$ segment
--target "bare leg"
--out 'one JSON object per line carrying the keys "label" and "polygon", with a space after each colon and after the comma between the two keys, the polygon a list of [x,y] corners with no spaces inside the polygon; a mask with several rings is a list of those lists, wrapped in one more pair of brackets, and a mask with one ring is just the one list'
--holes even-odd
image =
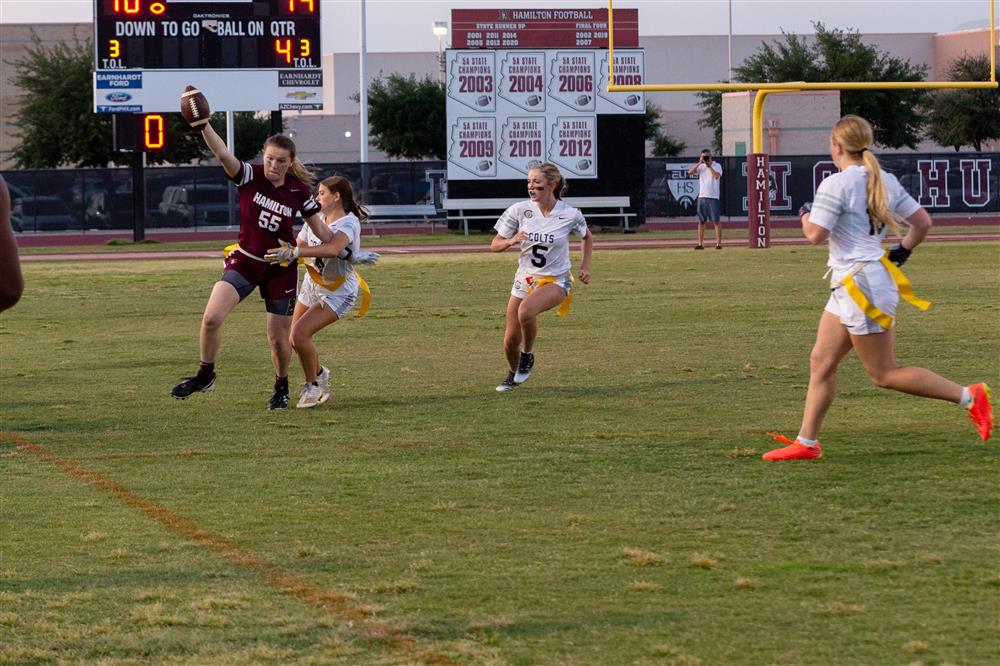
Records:
{"label": "bare leg", "polygon": [[704,245],[705,223],[699,220],[698,225],[698,245],[699,247]]}
{"label": "bare leg", "polygon": [[[536,289],[524,299],[517,313],[523,340],[523,351],[532,352],[534,343],[538,331],[537,318],[539,314],[560,304],[566,295],[561,287],[550,283]],[[517,368],[517,363],[515,362],[512,368]]]}
{"label": "bare leg", "polygon": [[816,340],[810,355],[810,377],[799,435],[809,439],[817,439],[824,418],[834,399],[837,381],[837,370],[839,363],[851,348],[851,339],[838,317],[828,312],[823,312],[819,323]]}
{"label": "bare leg", "polygon": [[721,246],[721,222],[714,222],[715,234],[716,242],[716,246]]}
{"label": "bare leg", "polygon": [[200,350],[200,361],[204,363],[214,363],[221,341],[221,325],[240,301],[238,292],[229,282],[217,281],[214,286],[204,312],[200,330],[199,346]]}
{"label": "bare leg", "polygon": [[872,380],[877,386],[919,396],[959,403],[961,399],[962,387],[956,383],[940,376],[927,369],[916,367],[897,366],[894,354],[894,329],[883,333],[851,337],[856,352]]}
{"label": "bare leg", "polygon": [[335,322],[339,319],[336,313],[328,307],[313,306],[309,308],[297,301],[291,328],[291,344],[297,355],[303,370],[305,381],[311,383],[316,381],[316,376],[319,370],[318,352],[312,338],[318,331]]}
{"label": "bare leg", "polygon": [[506,314],[503,347],[504,345],[504,353],[511,371],[516,371],[520,357],[522,335],[518,317],[518,310],[523,300],[512,295],[509,299]]}
{"label": "bare leg", "polygon": [[267,335],[271,350],[272,359],[277,377],[287,377],[292,349],[290,341],[290,335],[292,316],[277,315],[269,312],[267,316]]}

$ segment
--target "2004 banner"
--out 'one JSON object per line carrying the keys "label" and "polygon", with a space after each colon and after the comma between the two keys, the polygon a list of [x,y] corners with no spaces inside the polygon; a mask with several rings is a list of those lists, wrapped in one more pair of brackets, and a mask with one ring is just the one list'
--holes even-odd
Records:
{"label": "2004 banner", "polygon": [[[602,114],[644,114],[645,108],[644,95],[634,93],[608,93],[608,51],[601,49],[481,50],[449,50],[446,60],[447,112],[449,131],[448,180],[519,179],[525,176],[532,165],[544,161],[554,162],[570,176],[577,178],[596,178],[598,173],[596,116]],[[643,78],[643,52],[640,48],[615,50],[615,78],[627,77],[629,83],[641,83]]]}

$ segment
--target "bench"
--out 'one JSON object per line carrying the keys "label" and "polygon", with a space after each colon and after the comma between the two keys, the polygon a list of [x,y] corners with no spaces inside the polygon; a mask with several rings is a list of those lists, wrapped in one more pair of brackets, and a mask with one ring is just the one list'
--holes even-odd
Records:
{"label": "bench", "polygon": [[[469,235],[469,220],[497,219],[500,213],[515,203],[525,200],[522,198],[484,198],[468,199],[446,198],[443,203],[449,221],[453,220],[460,221],[465,235]],[[626,233],[629,232],[629,220],[637,214],[625,211],[630,207],[630,196],[571,197],[563,199],[567,204],[581,210],[588,219],[609,217],[621,219]],[[617,209],[617,212],[586,212],[592,209]],[[471,214],[467,211],[494,211],[496,214]]]}
{"label": "bench", "polygon": [[423,204],[362,204],[369,216],[368,221],[373,224],[373,236],[374,234],[374,222],[382,220],[389,220],[401,222],[416,221],[431,222],[431,232],[434,233],[434,224],[437,217],[437,211],[433,203],[425,203]]}

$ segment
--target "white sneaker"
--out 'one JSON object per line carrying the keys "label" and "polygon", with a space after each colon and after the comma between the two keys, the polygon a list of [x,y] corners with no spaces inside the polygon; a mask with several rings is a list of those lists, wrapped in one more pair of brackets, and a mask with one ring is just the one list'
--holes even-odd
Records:
{"label": "white sneaker", "polygon": [[323,390],[324,393],[329,394],[330,388],[331,375],[329,369],[326,367],[321,365],[316,377],[316,381]]}
{"label": "white sneaker", "polygon": [[518,367],[512,381],[517,385],[524,383],[530,376],[534,361],[534,356],[532,352],[521,352]]}
{"label": "white sneaker", "polygon": [[311,383],[306,383],[303,387],[296,408],[310,408],[316,406],[325,402],[329,399],[330,395],[328,391],[324,391],[320,385]]}

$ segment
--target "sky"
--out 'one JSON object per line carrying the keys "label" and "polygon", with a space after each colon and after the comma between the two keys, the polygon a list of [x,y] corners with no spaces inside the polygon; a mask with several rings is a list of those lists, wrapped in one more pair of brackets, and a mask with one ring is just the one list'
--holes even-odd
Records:
{"label": "sky", "polygon": [[[731,0],[734,34],[777,34],[782,32],[810,33],[812,21],[821,21],[828,27],[857,29],[863,32],[944,32],[988,26],[989,0]],[[368,52],[432,51],[438,46],[431,29],[434,21],[450,21],[450,9],[537,8],[604,8],[607,1],[567,0],[365,0]],[[616,8],[639,8],[639,35],[675,35],[728,34],[730,0],[619,0],[613,3]],[[93,0],[0,0],[0,23],[92,22]],[[358,52],[360,44],[360,0],[322,0],[324,53]],[[1000,10],[994,1],[995,18],[1000,19]]]}

